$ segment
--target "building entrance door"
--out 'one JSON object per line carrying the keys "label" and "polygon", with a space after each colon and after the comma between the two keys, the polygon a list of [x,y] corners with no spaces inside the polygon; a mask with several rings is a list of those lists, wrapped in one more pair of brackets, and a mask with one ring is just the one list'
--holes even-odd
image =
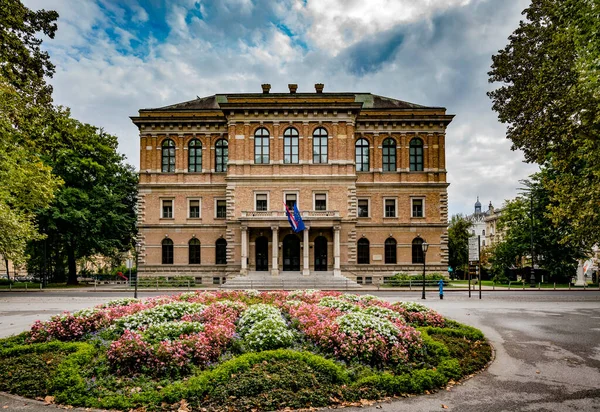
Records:
{"label": "building entrance door", "polygon": [[327,240],[324,236],[320,236],[315,239],[314,244],[314,271],[327,271]]}
{"label": "building entrance door", "polygon": [[256,271],[268,271],[268,239],[263,236],[256,238],[255,245],[255,251]]}
{"label": "building entrance door", "polygon": [[300,240],[297,235],[292,234],[288,234],[283,240],[283,271],[300,271]]}

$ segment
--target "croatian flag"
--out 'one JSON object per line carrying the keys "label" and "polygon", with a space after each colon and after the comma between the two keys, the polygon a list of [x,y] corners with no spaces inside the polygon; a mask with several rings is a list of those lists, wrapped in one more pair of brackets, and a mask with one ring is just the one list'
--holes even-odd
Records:
{"label": "croatian flag", "polygon": [[302,231],[306,228],[303,222],[299,211],[295,202],[292,212],[284,201],[284,205],[286,210],[286,215],[291,226],[294,232],[297,233]]}

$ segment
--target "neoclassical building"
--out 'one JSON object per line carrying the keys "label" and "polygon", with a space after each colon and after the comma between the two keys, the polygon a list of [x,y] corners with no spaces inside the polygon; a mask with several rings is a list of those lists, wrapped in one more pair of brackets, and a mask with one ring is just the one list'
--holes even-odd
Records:
{"label": "neoclassical building", "polygon": [[[160,108],[142,109],[132,120],[140,131],[139,234],[142,249],[140,256],[140,276],[194,276],[198,282],[221,282],[223,278],[264,271],[276,277],[282,271],[296,272],[300,275],[316,276],[325,271],[354,279],[368,276],[375,279],[401,272],[422,272],[424,258],[421,244],[426,241],[430,245],[425,257],[427,271],[445,273],[447,269],[447,190],[445,152],[445,131],[453,117],[443,107],[427,107],[368,93],[324,93],[322,84],[315,85],[315,92],[298,94],[296,85],[289,85],[288,93],[270,93],[270,85],[264,84],[262,93],[218,94]],[[292,209],[296,202],[307,230],[294,234],[285,215],[285,203]]]}

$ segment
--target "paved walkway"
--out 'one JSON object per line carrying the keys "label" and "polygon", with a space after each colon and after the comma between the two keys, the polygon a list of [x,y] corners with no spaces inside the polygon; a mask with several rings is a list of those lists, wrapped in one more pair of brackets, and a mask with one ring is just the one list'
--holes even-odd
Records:
{"label": "paved walkway", "polygon": [[[483,299],[471,298],[464,291],[450,294],[442,301],[432,292],[424,303],[446,316],[479,328],[484,332],[494,347],[496,358],[488,369],[455,387],[429,395],[411,397],[360,408],[348,408],[348,412],[368,411],[373,412],[433,411],[452,410],[464,412],[537,411],[600,411],[600,293],[591,291],[585,292],[484,292]],[[38,294],[0,294],[0,336],[25,330],[36,317],[46,318],[65,309],[74,310],[110,300],[120,293],[59,292]],[[57,406],[0,394],[0,409],[11,411],[53,411]],[[422,302],[416,292],[377,292],[386,300],[412,300]],[[75,411],[84,411],[90,409],[71,409]]]}

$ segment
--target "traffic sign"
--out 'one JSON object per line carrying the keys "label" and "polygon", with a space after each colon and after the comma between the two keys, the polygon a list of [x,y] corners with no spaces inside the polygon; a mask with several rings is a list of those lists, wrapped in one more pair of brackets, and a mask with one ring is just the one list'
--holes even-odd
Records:
{"label": "traffic sign", "polygon": [[469,261],[479,261],[479,237],[477,236],[470,236],[468,240],[469,257]]}

